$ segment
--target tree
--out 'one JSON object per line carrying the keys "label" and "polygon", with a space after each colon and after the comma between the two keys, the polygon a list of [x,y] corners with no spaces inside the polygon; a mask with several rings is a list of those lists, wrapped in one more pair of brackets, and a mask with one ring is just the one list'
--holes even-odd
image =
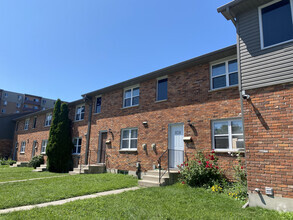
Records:
{"label": "tree", "polygon": [[69,171],[72,167],[72,154],[73,144],[71,140],[71,130],[70,121],[68,117],[69,110],[68,109],[68,105],[64,103],[61,106],[61,101],[59,98],[56,102],[53,113],[53,117],[52,124],[50,130],[49,138],[47,147],[46,151],[47,157],[47,169],[51,172],[55,172],[64,173]]}

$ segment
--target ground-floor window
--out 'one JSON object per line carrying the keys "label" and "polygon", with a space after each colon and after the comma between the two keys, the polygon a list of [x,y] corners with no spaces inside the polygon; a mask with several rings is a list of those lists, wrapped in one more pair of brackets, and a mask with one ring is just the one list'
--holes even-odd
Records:
{"label": "ground-floor window", "polygon": [[225,151],[229,150],[234,151],[245,148],[244,147],[243,133],[243,129],[242,120],[237,119],[239,120],[225,120],[213,121],[212,123],[213,145],[213,149],[217,150],[218,151]]}
{"label": "ground-floor window", "polygon": [[22,143],[21,141],[21,146],[20,153],[25,153],[26,142],[24,140]]}
{"label": "ground-floor window", "polygon": [[122,129],[121,145],[121,149],[130,149],[132,150],[137,149],[137,141],[138,129],[136,128],[133,128],[129,129]]}
{"label": "ground-floor window", "polygon": [[73,154],[80,154],[81,152],[81,150],[82,138],[74,138],[73,141],[74,146],[73,151],[72,155]]}
{"label": "ground-floor window", "polygon": [[49,140],[42,140],[41,153],[42,154],[46,154],[46,149],[48,141]]}

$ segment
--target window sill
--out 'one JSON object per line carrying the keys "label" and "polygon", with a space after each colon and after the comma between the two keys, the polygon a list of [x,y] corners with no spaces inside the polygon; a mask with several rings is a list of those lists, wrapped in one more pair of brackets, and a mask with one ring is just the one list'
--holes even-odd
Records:
{"label": "window sill", "polygon": [[137,149],[120,149],[119,152],[137,152]]}
{"label": "window sill", "polygon": [[73,156],[80,156],[80,153],[72,153]]}
{"label": "window sill", "polygon": [[98,115],[102,113],[100,112],[97,112],[93,113],[93,115]]}
{"label": "window sill", "polygon": [[155,103],[159,103],[168,101],[168,99],[163,99],[165,100],[156,100]]}
{"label": "window sill", "polygon": [[46,155],[46,153],[45,152],[41,152],[41,155]]}
{"label": "window sill", "polygon": [[215,92],[223,90],[226,90],[234,88],[238,88],[239,86],[240,85],[236,85],[232,86],[220,88],[208,90],[208,92]]}
{"label": "window sill", "polygon": [[25,154],[25,152],[20,152],[20,154]]}
{"label": "window sill", "polygon": [[123,107],[120,109],[125,109],[137,107],[140,105],[136,105],[134,106]]}
{"label": "window sill", "polygon": [[293,39],[289,40],[282,42],[272,45],[264,47],[262,45],[261,50],[264,50],[279,46],[285,44],[292,42],[293,42]]}
{"label": "window sill", "polygon": [[215,153],[245,153],[245,149],[240,149],[232,150],[228,149],[220,150],[214,149]]}
{"label": "window sill", "polygon": [[80,122],[85,120],[83,119],[81,120],[75,120],[72,122]]}

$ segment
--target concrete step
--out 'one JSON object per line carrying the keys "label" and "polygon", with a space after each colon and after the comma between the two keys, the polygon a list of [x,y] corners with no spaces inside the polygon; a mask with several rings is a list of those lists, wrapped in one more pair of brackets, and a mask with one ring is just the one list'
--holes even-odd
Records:
{"label": "concrete step", "polygon": [[[159,176],[157,175],[150,175],[148,174],[143,176],[143,180],[145,180],[155,182],[159,182]],[[168,180],[169,178],[170,177],[163,176],[161,179],[161,183],[162,183]]]}
{"label": "concrete step", "polygon": [[41,166],[40,164],[40,167],[45,168],[47,168],[47,165],[46,164],[42,164]]}
{"label": "concrete step", "polygon": [[144,187],[159,187],[160,186],[159,182],[157,182],[146,180],[139,180],[138,182],[139,186]]}

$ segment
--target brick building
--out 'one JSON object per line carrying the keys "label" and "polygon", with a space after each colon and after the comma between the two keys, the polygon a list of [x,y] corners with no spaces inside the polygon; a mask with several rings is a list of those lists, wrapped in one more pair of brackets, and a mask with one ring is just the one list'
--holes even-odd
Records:
{"label": "brick building", "polygon": [[[72,155],[78,155],[83,163],[105,163],[108,171],[126,171],[131,174],[135,174],[137,163],[141,165],[142,172],[156,168],[158,158],[169,148],[169,153],[163,156],[163,168],[167,168],[169,159],[169,167],[174,168],[192,156],[199,149],[208,152],[214,148],[220,159],[220,164],[224,169],[227,175],[231,177],[231,166],[236,162],[236,158],[230,156],[227,152],[244,152],[240,101],[238,89],[236,46],[234,45],[229,47],[126,81],[112,86],[88,93],[83,95],[84,99],[69,103],[70,113],[69,117],[72,121],[72,136],[75,147]],[[17,158],[21,161],[29,161],[33,155],[44,153],[48,137],[50,116],[52,109],[27,115],[18,119],[18,129],[15,136],[15,143],[18,147]]]}
{"label": "brick building", "polygon": [[231,20],[236,27],[237,39],[239,74],[239,90],[242,95],[241,100],[243,107],[246,155],[248,182],[249,200],[250,206],[259,206],[272,209],[293,211],[293,108],[293,64],[292,60],[293,56],[293,0],[235,0],[219,8],[218,11],[222,13],[227,20]]}

